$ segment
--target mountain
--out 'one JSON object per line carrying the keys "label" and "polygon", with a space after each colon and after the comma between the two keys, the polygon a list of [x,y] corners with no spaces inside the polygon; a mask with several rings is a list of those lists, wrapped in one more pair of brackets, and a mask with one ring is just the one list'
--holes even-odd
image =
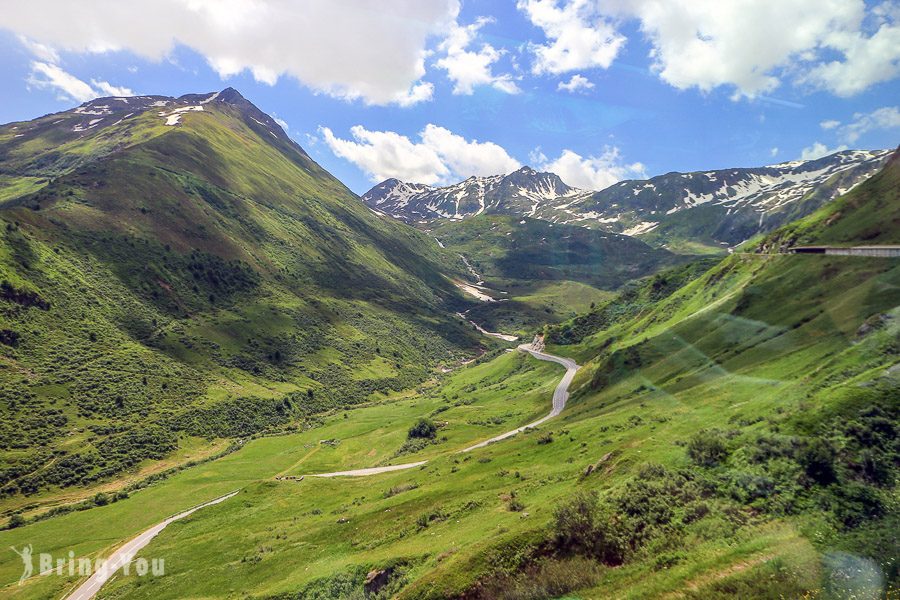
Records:
{"label": "mountain", "polygon": [[430,222],[436,219],[463,219],[484,213],[520,216],[534,216],[537,210],[549,204],[559,204],[561,200],[578,198],[588,193],[568,186],[555,174],[538,172],[526,166],[510,174],[484,177],[471,177],[457,184],[444,187],[434,187],[389,179],[377,185],[362,196],[363,201],[372,208],[408,222]]}
{"label": "mountain", "polygon": [[692,251],[733,246],[759,233],[768,231],[809,213],[857,185],[880,169],[891,151],[844,151],[816,160],[792,162],[757,168],[740,168],[687,173],[670,173],[647,180],[623,181],[601,191],[591,192],[571,188],[551,173],[541,173],[525,167],[509,175],[473,178],[452,186],[435,188],[389,180],[378,185],[361,197],[367,205],[407,222],[426,223],[442,219],[464,219],[482,213],[532,217],[556,223],[570,224],[641,237],[657,245]]}
{"label": "mountain", "polygon": [[467,276],[460,257],[441,250],[429,236],[365,208],[353,193],[310,158],[273,120],[231,88],[210,94],[102,98],[32,121],[0,125],[0,408],[0,497],[21,505],[23,498],[57,488],[96,482],[154,460],[225,447],[208,440],[241,437],[309,421],[317,413],[416,385],[440,366],[473,354],[481,340],[453,314],[468,304],[452,281]]}

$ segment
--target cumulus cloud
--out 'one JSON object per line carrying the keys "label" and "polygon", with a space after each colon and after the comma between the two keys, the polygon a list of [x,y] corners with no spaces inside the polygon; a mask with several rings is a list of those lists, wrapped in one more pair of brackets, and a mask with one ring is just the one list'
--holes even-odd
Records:
{"label": "cumulus cloud", "polygon": [[51,52],[64,51],[86,53],[126,50],[151,60],[163,60],[179,43],[202,54],[223,79],[248,70],[258,81],[273,84],[283,75],[291,76],[317,91],[347,99],[359,99],[371,104],[411,104],[431,98],[431,86],[422,82],[429,37],[440,36],[455,23],[460,0],[396,0],[388,4],[377,0],[307,0],[303,3],[271,2],[260,0],[159,0],[141,5],[138,12],[131,3],[114,0],[94,0],[87,11],[83,4],[66,0],[30,0],[5,7],[0,14],[0,28],[10,30]]}
{"label": "cumulus cloud", "polygon": [[46,62],[33,61],[31,65],[31,71],[27,80],[28,87],[55,91],[60,99],[71,99],[79,102],[83,102],[96,97],[95,91],[90,85],[67,72],[57,65]]}
{"label": "cumulus cloud", "polygon": [[559,82],[557,89],[560,91],[566,91],[573,93],[579,90],[586,90],[594,88],[595,84],[587,79],[587,78],[579,74],[574,74],[568,82]]}
{"label": "cumulus cloud", "polygon": [[870,36],[861,31],[835,31],[825,38],[823,45],[842,55],[842,59],[830,61],[816,65],[802,80],[822,89],[830,90],[837,95],[846,97],[858,94],[873,85],[893,79],[900,74],[900,22],[892,22],[881,25],[875,33]]}
{"label": "cumulus cloud", "polygon": [[634,2],[616,0],[622,13],[634,15],[641,21],[641,29],[653,45],[652,57],[654,69],[663,80],[678,88],[697,87],[705,92],[719,86],[734,86],[737,95],[755,96],[772,91],[778,86],[780,70],[802,57],[803,53],[814,52],[835,32],[857,27],[865,8],[862,0],[755,0],[751,2],[720,2],[716,0],[638,0]]}
{"label": "cumulus cloud", "polygon": [[801,152],[799,160],[812,160],[824,157],[825,156],[848,149],[847,145],[841,145],[834,148],[829,148],[824,144],[820,142],[814,142],[811,146],[804,148]]}
{"label": "cumulus cloud", "polygon": [[421,82],[411,87],[408,91],[399,93],[394,97],[394,101],[401,107],[408,107],[423,102],[432,100],[434,89],[433,83],[427,82]]}
{"label": "cumulus cloud", "polygon": [[840,121],[836,120],[825,120],[820,123],[820,127],[824,130],[830,130],[834,129],[840,125]]}
{"label": "cumulus cloud", "polygon": [[493,74],[493,66],[504,54],[504,50],[498,50],[488,43],[482,43],[478,49],[470,49],[481,28],[493,20],[482,16],[470,25],[452,27],[449,34],[439,46],[438,50],[447,54],[435,63],[437,67],[447,71],[447,75],[454,83],[453,94],[471,95],[477,85],[490,85],[499,90],[508,93],[516,93],[520,91],[510,74]]}
{"label": "cumulus cloud", "polygon": [[636,20],[644,37],[651,43],[651,66],[661,79],[679,89],[696,88],[706,92],[722,86],[734,89],[734,98],[755,97],[771,92],[786,80],[843,96],[854,95],[875,84],[900,76],[900,10],[896,1],[883,2],[868,9],[864,0],[618,0],[518,0],[517,7],[548,37],[548,43],[532,45],[535,73],[559,73],[590,67],[608,68],[626,42],[618,29],[625,21]]}
{"label": "cumulus cloud", "polygon": [[[584,157],[573,151],[568,149],[563,150],[559,157],[551,161],[544,161],[539,165],[540,169],[556,173],[564,182],[575,187],[591,190],[602,190],[620,181],[627,179],[643,179],[647,178],[645,167],[641,162],[626,163],[623,159],[619,148],[607,145],[599,156],[592,156]],[[543,154],[539,153],[539,157],[546,158]]]}
{"label": "cumulus cloud", "polygon": [[521,165],[518,161],[511,157],[504,148],[492,142],[480,142],[476,140],[469,140],[444,128],[429,123],[420,134],[422,142],[427,148],[433,148],[442,159],[449,170],[458,176],[468,176],[472,175],[483,176],[510,172],[518,169]]}
{"label": "cumulus cloud", "polygon": [[127,87],[115,86],[105,81],[99,81],[93,78],[90,84],[67,72],[58,65],[50,62],[33,61],[31,65],[31,71],[26,81],[29,88],[45,89],[54,91],[59,99],[83,102],[102,96],[131,96],[135,94]]}
{"label": "cumulus cloud", "polygon": [[491,142],[469,140],[442,127],[429,124],[419,134],[419,141],[414,141],[403,135],[390,131],[370,131],[359,125],[351,127],[352,140],[338,138],[328,127],[321,127],[320,132],[325,142],[335,155],[342,157],[359,167],[375,182],[390,178],[395,178],[409,182],[432,184],[446,183],[473,175],[488,175],[513,171],[521,165],[500,146]]}
{"label": "cumulus cloud", "polygon": [[536,74],[548,73],[559,74],[575,70],[593,67],[608,68],[625,43],[626,38],[615,30],[615,26],[599,12],[598,3],[591,0],[567,0],[561,6],[559,0],[518,0],[517,8],[524,12],[533,25],[541,29],[547,39],[547,43],[530,45],[534,56],[532,71]]}

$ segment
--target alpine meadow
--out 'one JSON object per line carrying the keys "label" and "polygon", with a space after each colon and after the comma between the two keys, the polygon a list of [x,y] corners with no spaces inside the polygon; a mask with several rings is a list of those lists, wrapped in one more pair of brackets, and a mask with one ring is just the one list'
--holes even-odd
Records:
{"label": "alpine meadow", "polygon": [[15,599],[503,600],[748,599],[881,600],[900,596],[900,59],[900,11],[893,1],[520,0],[485,4],[461,0],[238,0],[224,3],[168,0],[140,8],[106,0],[34,0],[0,12],[0,355],[0,597]]}

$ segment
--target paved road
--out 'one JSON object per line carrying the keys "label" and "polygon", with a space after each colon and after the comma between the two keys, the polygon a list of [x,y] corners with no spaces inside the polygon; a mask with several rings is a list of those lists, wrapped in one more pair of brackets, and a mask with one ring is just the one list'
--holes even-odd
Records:
{"label": "paved road", "polygon": [[[531,344],[522,344],[518,346],[519,351],[527,352],[538,359],[558,363],[566,368],[566,372],[554,391],[551,410],[549,414],[536,421],[481,442],[459,451],[457,453],[465,453],[511,437],[529,428],[533,428],[560,414],[565,407],[569,394],[568,389],[579,367],[574,360],[549,354],[532,349]],[[387,472],[403,470],[417,467],[427,463],[427,460],[418,462],[371,468],[312,475],[319,477],[365,476]]]}
{"label": "paved road", "polygon": [[220,503],[236,495],[239,491],[236,491],[208,502],[171,517],[147,530],[130,540],[108,557],[105,566],[92,574],[84,583],[68,596],[66,600],[89,600],[93,598],[104,584],[121,568],[132,561],[135,555],[143,548],[170,523],[184,518],[203,508]]}
{"label": "paved road", "polygon": [[580,367],[571,359],[548,354],[532,349],[531,344],[521,344],[517,349],[529,353],[537,359],[558,363],[566,368],[566,372],[554,391],[551,411],[548,415],[534,422],[479,443],[459,451],[464,453],[483,447],[495,442],[509,438],[529,428],[533,428],[560,414],[565,406],[569,395],[568,388]]}
{"label": "paved road", "polygon": [[417,467],[427,463],[427,461],[420,461],[418,462],[378,467],[360,469],[329,473],[313,474],[309,476],[318,477],[324,477],[328,478],[332,477],[349,476],[359,477],[364,476],[368,476],[382,473],[407,469]]}

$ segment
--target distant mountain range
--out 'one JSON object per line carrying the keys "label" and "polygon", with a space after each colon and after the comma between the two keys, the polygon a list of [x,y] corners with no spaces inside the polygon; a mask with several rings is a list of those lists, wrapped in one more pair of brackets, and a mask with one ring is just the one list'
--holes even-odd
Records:
{"label": "distant mountain range", "polygon": [[536,218],[555,223],[569,224],[644,237],[660,245],[686,245],[731,246],[809,213],[860,183],[878,171],[890,155],[890,150],[862,151],[853,149],[811,161],[797,161],[756,168],[740,168],[684,173],[670,173],[647,180],[627,180],[600,191],[581,190],[567,185],[556,175],[524,167],[510,174],[485,177],[471,177],[455,185],[436,187],[390,179],[378,184],[362,196],[363,201],[374,209],[410,223],[425,224],[444,219],[461,220],[483,214],[498,214]]}

